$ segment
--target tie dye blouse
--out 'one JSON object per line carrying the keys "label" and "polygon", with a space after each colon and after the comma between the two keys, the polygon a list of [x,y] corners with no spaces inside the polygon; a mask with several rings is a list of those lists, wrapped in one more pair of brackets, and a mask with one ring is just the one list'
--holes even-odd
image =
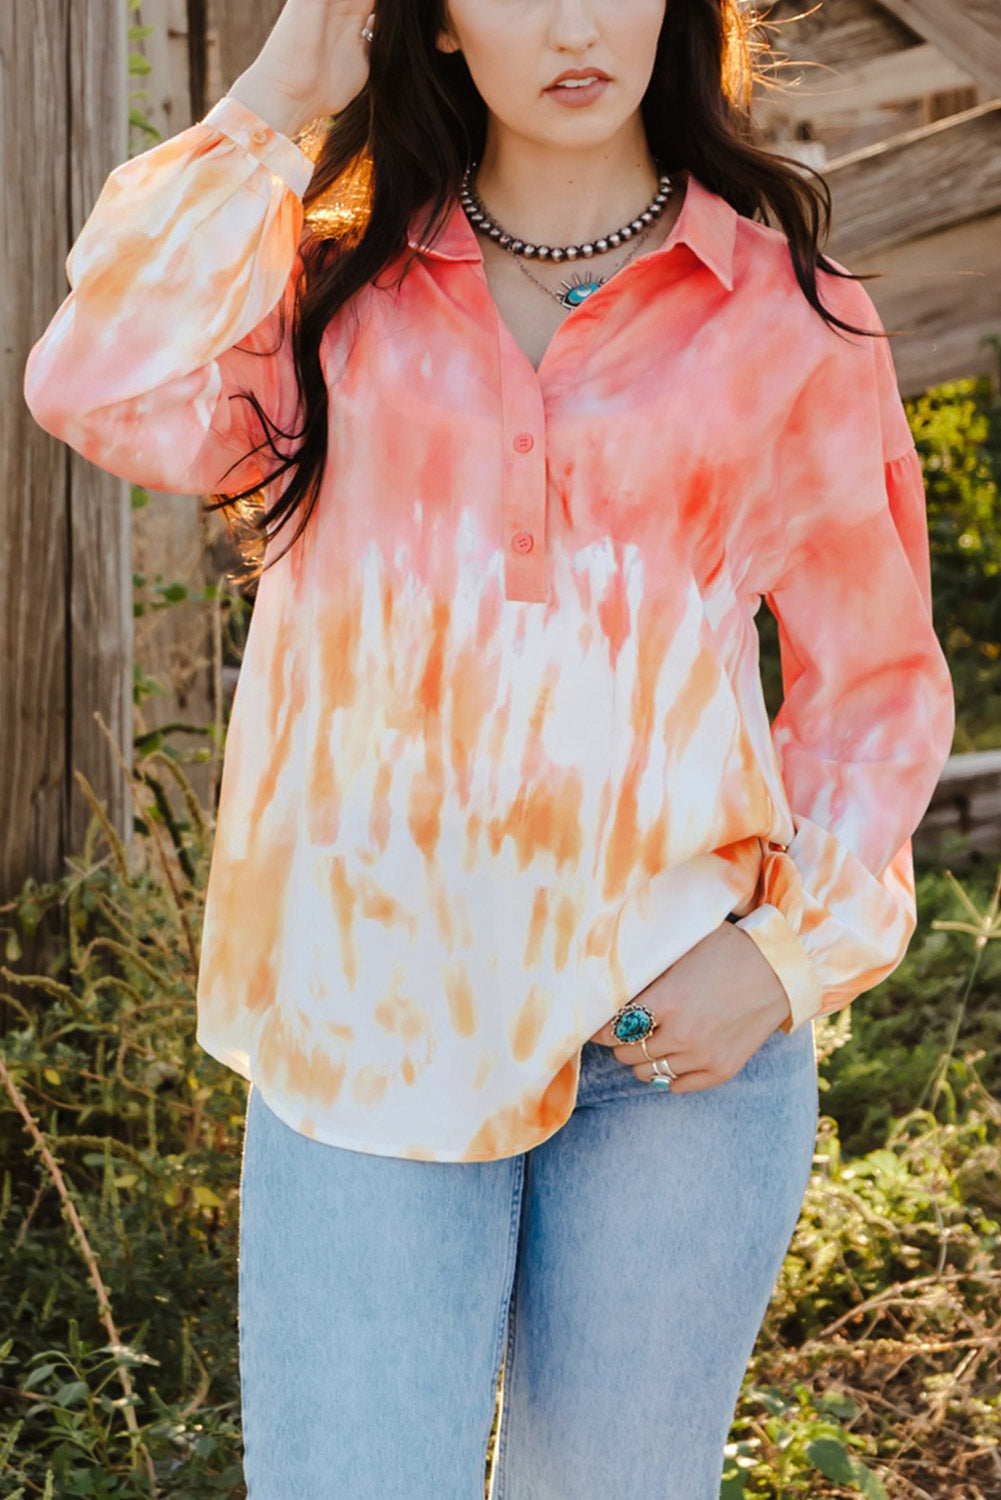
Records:
{"label": "tie dye blouse", "polygon": [[[524,1152],[556,1132],[574,1109],[582,1042],[731,913],[758,946],[788,993],[786,1032],[845,1006],[896,968],[917,925],[911,843],[952,743],[951,679],[932,624],[923,478],[885,340],[835,334],[805,302],[782,233],[745,217],[688,172],[680,215],[662,245],[636,257],[560,323],[537,372],[497,311],[475,233],[457,202],[436,243],[427,243],[398,291],[388,268],[331,322],[321,351],[331,387],[328,468],[304,537],[260,579],[229,727],[199,961],[197,1042],[257,1086],[278,1115],[301,1134],[365,1152],[440,1161],[485,1161]],[[71,290],[28,358],[24,395],[39,425],[106,470],[154,490],[197,494],[241,490],[275,463],[267,451],[223,477],[262,436],[249,402],[229,397],[249,387],[286,432],[297,419],[291,346],[274,335],[298,277],[310,157],[229,95],[201,121],[113,170],[65,265]],[[755,617],[763,598],[779,623],[785,700],[770,726],[761,687]],[[819,273],[822,300],[856,326],[881,326],[862,284]]]}

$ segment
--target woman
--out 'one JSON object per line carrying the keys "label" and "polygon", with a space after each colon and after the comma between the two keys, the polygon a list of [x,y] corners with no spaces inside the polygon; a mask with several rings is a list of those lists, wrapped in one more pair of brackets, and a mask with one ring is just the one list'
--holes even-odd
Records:
{"label": "woman", "polygon": [[[817,251],[820,191],[753,142],[747,116],[749,19],[728,0],[384,0],[372,14],[347,0],[288,0],[261,54],[202,121],[113,171],[66,264],[71,291],[29,357],[24,393],[39,424],[103,467],[153,489],[213,495],[235,527],[251,512],[265,550],[227,744],[198,978],[198,1042],[250,1081],[242,1173],[239,1320],[245,1458],[250,1500],[472,1500],[481,1493],[500,1362],[505,1378],[493,1484],[496,1500],[715,1500],[733,1408],[811,1173],[818,1103],[812,1020],[846,1006],[900,963],[916,924],[910,842],[952,743],[953,693],[932,624],[922,475],[878,314],[856,278]],[[785,701],[771,726],[761,693],[754,614],[764,598],[779,622]]]}

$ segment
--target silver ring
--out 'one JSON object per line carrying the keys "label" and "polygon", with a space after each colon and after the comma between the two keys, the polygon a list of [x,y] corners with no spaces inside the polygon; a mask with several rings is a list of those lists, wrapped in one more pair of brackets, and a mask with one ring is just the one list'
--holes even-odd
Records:
{"label": "silver ring", "polygon": [[653,1060],[652,1064],[655,1076],[663,1077],[671,1081],[675,1080],[679,1076],[672,1068],[666,1057],[659,1057]]}

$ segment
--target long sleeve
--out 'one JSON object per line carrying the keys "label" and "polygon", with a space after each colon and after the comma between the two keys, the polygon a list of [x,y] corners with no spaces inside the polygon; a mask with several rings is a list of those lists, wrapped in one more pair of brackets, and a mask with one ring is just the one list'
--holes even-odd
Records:
{"label": "long sleeve", "polygon": [[227,95],[199,122],[112,170],[65,263],[70,291],[30,353],[24,375],[24,397],[37,423],[101,468],[152,489],[182,493],[234,492],[246,488],[274,466],[272,453],[231,469],[264,436],[249,401],[229,398],[241,390],[254,391],[268,415],[287,429],[295,417],[296,391],[286,315],[283,338],[279,338],[280,313],[290,311],[301,263],[302,197],[314,166],[304,152],[241,103]]}
{"label": "long sleeve", "polygon": [[[839,1010],[891,973],[904,956],[917,923],[911,836],[922,818],[951,747],[954,728],[954,697],[949,671],[932,624],[929,548],[923,473],[900,400],[888,345],[875,340],[872,430],[838,433],[836,405],[828,406],[827,428],[820,440],[823,469],[814,468],[813,493],[822,493],[814,522],[807,522],[806,540],[764,593],[778,624],[784,697],[770,731],[795,830],[788,844],[766,840],[756,906],[736,923],[750,935],[782,981],[791,1007],[781,1029],[790,1033],[812,1018]],[[793,465],[797,481],[812,473],[808,462]],[[851,488],[839,498],[839,483]]]}

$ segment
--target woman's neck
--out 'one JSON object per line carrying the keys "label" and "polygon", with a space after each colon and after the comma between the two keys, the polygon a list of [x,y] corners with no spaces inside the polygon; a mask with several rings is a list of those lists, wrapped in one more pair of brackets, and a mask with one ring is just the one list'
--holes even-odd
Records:
{"label": "woman's neck", "polygon": [[645,139],[629,141],[583,152],[556,152],[529,142],[501,144],[488,142],[471,184],[489,215],[507,231],[530,242],[562,245],[586,242],[607,233],[645,211],[658,189],[658,171]]}

